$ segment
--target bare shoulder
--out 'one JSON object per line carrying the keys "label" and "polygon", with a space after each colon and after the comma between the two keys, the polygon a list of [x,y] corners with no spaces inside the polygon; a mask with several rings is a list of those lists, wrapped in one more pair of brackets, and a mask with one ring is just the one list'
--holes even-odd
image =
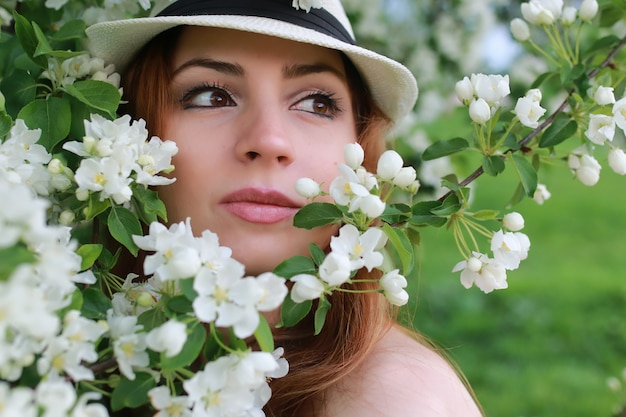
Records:
{"label": "bare shoulder", "polygon": [[387,416],[401,417],[408,416],[435,417],[480,417],[481,413],[465,386],[449,363],[438,354],[396,328],[392,328],[381,340],[359,368],[327,393],[325,400],[325,417],[346,416],[376,417]]}

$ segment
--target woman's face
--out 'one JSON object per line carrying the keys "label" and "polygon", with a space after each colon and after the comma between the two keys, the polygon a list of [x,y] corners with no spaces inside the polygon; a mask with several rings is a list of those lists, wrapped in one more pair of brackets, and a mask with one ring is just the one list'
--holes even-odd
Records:
{"label": "woman's face", "polygon": [[207,228],[218,234],[221,244],[232,248],[234,258],[244,263],[248,274],[258,274],[271,270],[284,259],[296,255],[306,255],[311,241],[325,248],[336,228],[297,229],[293,225],[293,215],[308,201],[294,191],[297,178],[309,177],[327,186],[337,174],[336,165],[343,160],[343,145],[357,141],[351,100],[342,60],[338,52],[324,48],[261,35],[216,28],[187,27],[182,33],[173,61],[173,81],[171,87],[175,103],[166,116],[162,138],[176,141],[179,151],[174,161],[176,182],[158,190],[167,207],[170,222],[177,222],[189,217],[197,235]]}

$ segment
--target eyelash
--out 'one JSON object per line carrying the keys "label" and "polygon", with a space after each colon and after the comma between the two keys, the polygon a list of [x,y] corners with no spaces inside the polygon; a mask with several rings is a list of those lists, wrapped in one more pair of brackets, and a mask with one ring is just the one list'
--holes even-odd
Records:
{"label": "eyelash", "polygon": [[210,92],[220,92],[225,94],[230,102],[235,103],[233,96],[230,92],[228,86],[215,82],[211,83],[204,83],[200,85],[196,86],[184,91],[179,101],[184,109],[204,108],[212,106],[204,106],[191,103],[198,95],[203,93]]}
{"label": "eyelash", "polygon": [[326,101],[329,108],[329,113],[327,114],[318,113],[313,111],[304,110],[300,110],[317,116],[326,118],[333,119],[343,111],[341,105],[341,100],[335,97],[335,93],[319,89],[307,92],[304,93],[302,98],[299,98],[296,102],[292,107],[297,105],[307,100],[313,99],[320,98]]}
{"label": "eyelash", "polygon": [[[311,91],[304,92],[291,107],[296,107],[304,101],[313,99],[323,99],[329,107],[329,113],[318,113],[314,111],[304,110],[295,108],[295,110],[301,111],[312,114],[319,117],[327,118],[331,120],[344,111],[341,105],[341,100],[335,97],[335,93],[319,89]],[[213,107],[193,104],[193,100],[200,94],[208,92],[220,92],[225,94],[228,101],[235,104],[229,104],[222,107],[228,107],[236,104],[227,86],[216,82],[211,83],[204,83],[184,91],[179,101],[184,109],[205,108]]]}

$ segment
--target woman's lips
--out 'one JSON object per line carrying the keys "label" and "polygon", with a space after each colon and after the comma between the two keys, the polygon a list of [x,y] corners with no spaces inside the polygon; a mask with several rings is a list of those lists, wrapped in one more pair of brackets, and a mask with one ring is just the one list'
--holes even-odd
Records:
{"label": "woman's lips", "polygon": [[244,220],[252,223],[267,224],[277,223],[292,216],[302,207],[283,194],[273,189],[246,188],[237,190],[227,195],[220,203],[228,212]]}

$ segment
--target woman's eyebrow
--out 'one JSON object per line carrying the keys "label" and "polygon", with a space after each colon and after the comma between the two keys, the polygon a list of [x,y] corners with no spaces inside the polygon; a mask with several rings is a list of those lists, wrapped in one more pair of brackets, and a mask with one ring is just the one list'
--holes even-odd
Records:
{"label": "woman's eyebrow", "polygon": [[174,76],[186,69],[192,67],[200,67],[214,70],[222,73],[241,77],[245,75],[245,70],[240,65],[222,61],[215,60],[207,58],[195,58],[185,62],[177,68],[174,71],[172,75]]}
{"label": "woman's eyebrow", "polygon": [[328,64],[322,63],[316,63],[312,64],[301,64],[285,65],[283,68],[283,76],[288,79],[296,78],[312,74],[328,72],[333,74],[337,76],[340,80],[345,80],[345,74],[340,70],[334,66]]}

